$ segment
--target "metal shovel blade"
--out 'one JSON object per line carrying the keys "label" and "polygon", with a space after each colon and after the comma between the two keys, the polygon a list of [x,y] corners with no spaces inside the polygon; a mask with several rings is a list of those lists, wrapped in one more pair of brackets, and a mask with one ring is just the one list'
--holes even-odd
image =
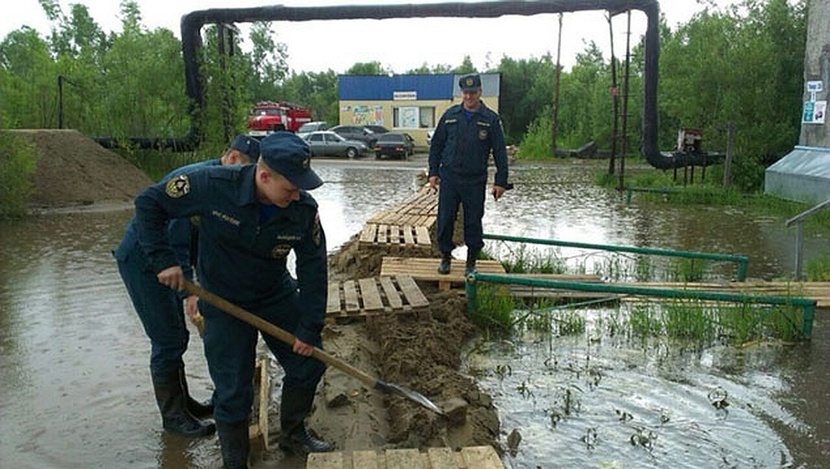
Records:
{"label": "metal shovel blade", "polygon": [[440,415],[444,415],[443,410],[440,408],[430,400],[421,394],[413,390],[408,389],[393,383],[389,383],[379,380],[376,381],[375,388],[387,393],[395,393],[407,398]]}

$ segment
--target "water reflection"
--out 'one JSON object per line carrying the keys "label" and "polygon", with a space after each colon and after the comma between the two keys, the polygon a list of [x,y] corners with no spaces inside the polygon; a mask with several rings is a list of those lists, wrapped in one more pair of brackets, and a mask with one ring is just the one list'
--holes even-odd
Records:
{"label": "water reflection", "polygon": [[[530,335],[507,348],[495,342],[473,358],[472,366],[485,371],[499,364],[510,364],[513,375],[502,380],[485,373],[482,383],[494,393],[506,431],[519,427],[524,437],[516,458],[506,462],[517,467],[556,466],[665,467],[779,466],[794,459],[777,434],[813,435],[794,443],[801,461],[822,456],[815,448],[830,428],[809,428],[778,403],[795,382],[798,395],[811,396],[810,402],[794,399],[802,420],[830,396],[803,380],[827,372],[819,364],[830,358],[830,351],[810,346],[811,356],[785,349],[767,348],[736,353],[728,348],[695,353],[667,347],[637,348],[617,343],[565,337],[551,342]],[[132,211],[126,210],[52,214],[0,225],[0,410],[4,434],[0,440],[0,467],[207,467],[219,459],[215,438],[191,442],[162,434],[148,371],[149,345],[118,276],[111,254]],[[626,206],[620,196],[593,187],[584,168],[560,166],[549,168],[515,168],[512,177],[517,187],[499,202],[487,201],[484,225],[488,233],[750,255],[750,276],[779,276],[790,271],[793,234],[778,223],[705,208],[661,207],[634,203]],[[315,167],[327,183],[315,192],[331,251],[350,239],[370,217],[413,193],[413,181],[426,163],[376,165],[358,162],[315,161]],[[191,391],[201,400],[211,389],[200,341],[192,338],[186,360]],[[708,392],[718,387],[727,391],[732,403],[723,413],[709,405]],[[562,408],[569,393],[580,408],[553,426],[554,410]],[[808,239],[810,253],[827,244],[827,239]],[[523,382],[529,395],[516,394]],[[814,334],[822,331],[821,319],[817,319]]]}

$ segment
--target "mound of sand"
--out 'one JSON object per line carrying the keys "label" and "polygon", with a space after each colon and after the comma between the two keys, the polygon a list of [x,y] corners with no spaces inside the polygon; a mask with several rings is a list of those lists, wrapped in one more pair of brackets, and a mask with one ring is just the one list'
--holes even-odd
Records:
{"label": "mound of sand", "polygon": [[35,130],[15,130],[10,132],[28,138],[36,149],[37,161],[37,169],[34,178],[35,190],[29,204],[34,208],[52,208],[105,203],[129,203],[143,189],[154,182],[142,171],[119,155],[102,147],[93,140],[74,130],[37,129]]}

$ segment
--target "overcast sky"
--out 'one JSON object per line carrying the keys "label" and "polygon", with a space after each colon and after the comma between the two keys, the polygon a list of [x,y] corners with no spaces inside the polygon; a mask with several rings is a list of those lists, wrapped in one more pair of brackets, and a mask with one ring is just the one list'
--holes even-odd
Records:
{"label": "overcast sky", "polygon": [[[287,45],[291,70],[318,72],[330,70],[341,73],[355,63],[376,61],[396,73],[403,73],[426,62],[430,66],[438,64],[459,65],[468,54],[479,71],[497,65],[503,55],[516,59],[540,57],[549,52],[555,61],[559,28],[557,15],[538,15],[525,17],[504,17],[492,19],[447,18],[294,22],[274,22],[275,39]],[[288,6],[317,6],[404,3],[434,3],[438,1],[364,0],[290,0],[269,2],[261,0],[138,0],[143,23],[148,29],[167,28],[180,38],[180,18],[191,11],[214,8],[236,8],[282,4]],[[568,68],[573,64],[576,54],[583,51],[590,40],[596,42],[608,57],[610,48],[609,27],[603,11],[568,13],[563,16],[561,63]],[[45,38],[49,31],[49,24],[38,0],[5,0],[14,3],[14,15],[7,10],[0,18],[0,38],[24,25],[36,28]],[[86,4],[92,17],[104,31],[120,31],[119,0],[60,0],[64,15],[70,12],[70,3]],[[696,12],[702,9],[697,0],[665,0],[660,2],[661,11],[672,29],[685,22]],[[626,15],[619,15],[614,20],[614,48],[621,58],[625,49]],[[645,32],[646,16],[638,11],[632,11],[632,45]],[[736,0],[716,0],[718,5],[726,5]]]}

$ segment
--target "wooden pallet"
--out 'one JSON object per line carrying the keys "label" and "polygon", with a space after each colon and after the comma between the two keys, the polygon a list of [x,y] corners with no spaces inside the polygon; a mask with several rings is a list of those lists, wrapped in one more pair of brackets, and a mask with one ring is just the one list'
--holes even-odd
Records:
{"label": "wooden pallet", "polygon": [[338,452],[309,454],[306,463],[306,469],[444,469],[503,469],[504,467],[495,450],[491,446],[465,447],[455,453],[449,448],[430,448],[425,452],[421,452],[417,449],[397,449],[381,451],[356,451],[349,453]]}
{"label": "wooden pallet", "polygon": [[740,282],[718,283],[684,283],[662,282],[622,283],[620,285],[654,288],[684,290],[697,290],[714,292],[737,293],[752,295],[810,298],[817,300],[817,308],[830,308],[830,282],[796,282],[772,281],[770,282]]}
{"label": "wooden pallet", "polygon": [[[445,275],[440,274],[436,271],[441,259],[435,258],[409,258],[386,256],[382,259],[381,275],[394,275],[409,274],[414,280],[422,281],[437,282],[440,290],[449,290],[453,284],[463,284],[465,280],[465,261],[457,259],[452,260],[450,273]],[[476,265],[477,272],[492,274],[504,274],[505,270],[499,261],[479,260]]]}
{"label": "wooden pallet", "polygon": [[257,358],[254,376],[254,387],[257,398],[253,416],[249,425],[249,439],[259,444],[263,449],[268,450],[269,430],[269,423],[268,416],[270,397],[270,383],[268,371],[268,358],[264,356]]}
{"label": "wooden pallet", "polygon": [[370,218],[366,223],[381,225],[406,226],[405,225],[426,227],[428,230],[432,230],[437,220],[438,203],[437,192],[430,190],[428,186],[423,188],[418,192],[410,196],[400,203]]}
{"label": "wooden pallet", "polygon": [[389,312],[409,312],[429,305],[429,302],[411,276],[403,274],[384,276],[339,282],[329,282],[327,310],[327,319],[340,320],[355,318],[364,318],[368,315]]}
{"label": "wooden pallet", "polygon": [[361,232],[359,239],[359,248],[369,247],[398,248],[422,248],[428,250],[432,247],[429,233],[429,229],[425,226],[409,225],[389,225],[383,224],[367,223]]}

